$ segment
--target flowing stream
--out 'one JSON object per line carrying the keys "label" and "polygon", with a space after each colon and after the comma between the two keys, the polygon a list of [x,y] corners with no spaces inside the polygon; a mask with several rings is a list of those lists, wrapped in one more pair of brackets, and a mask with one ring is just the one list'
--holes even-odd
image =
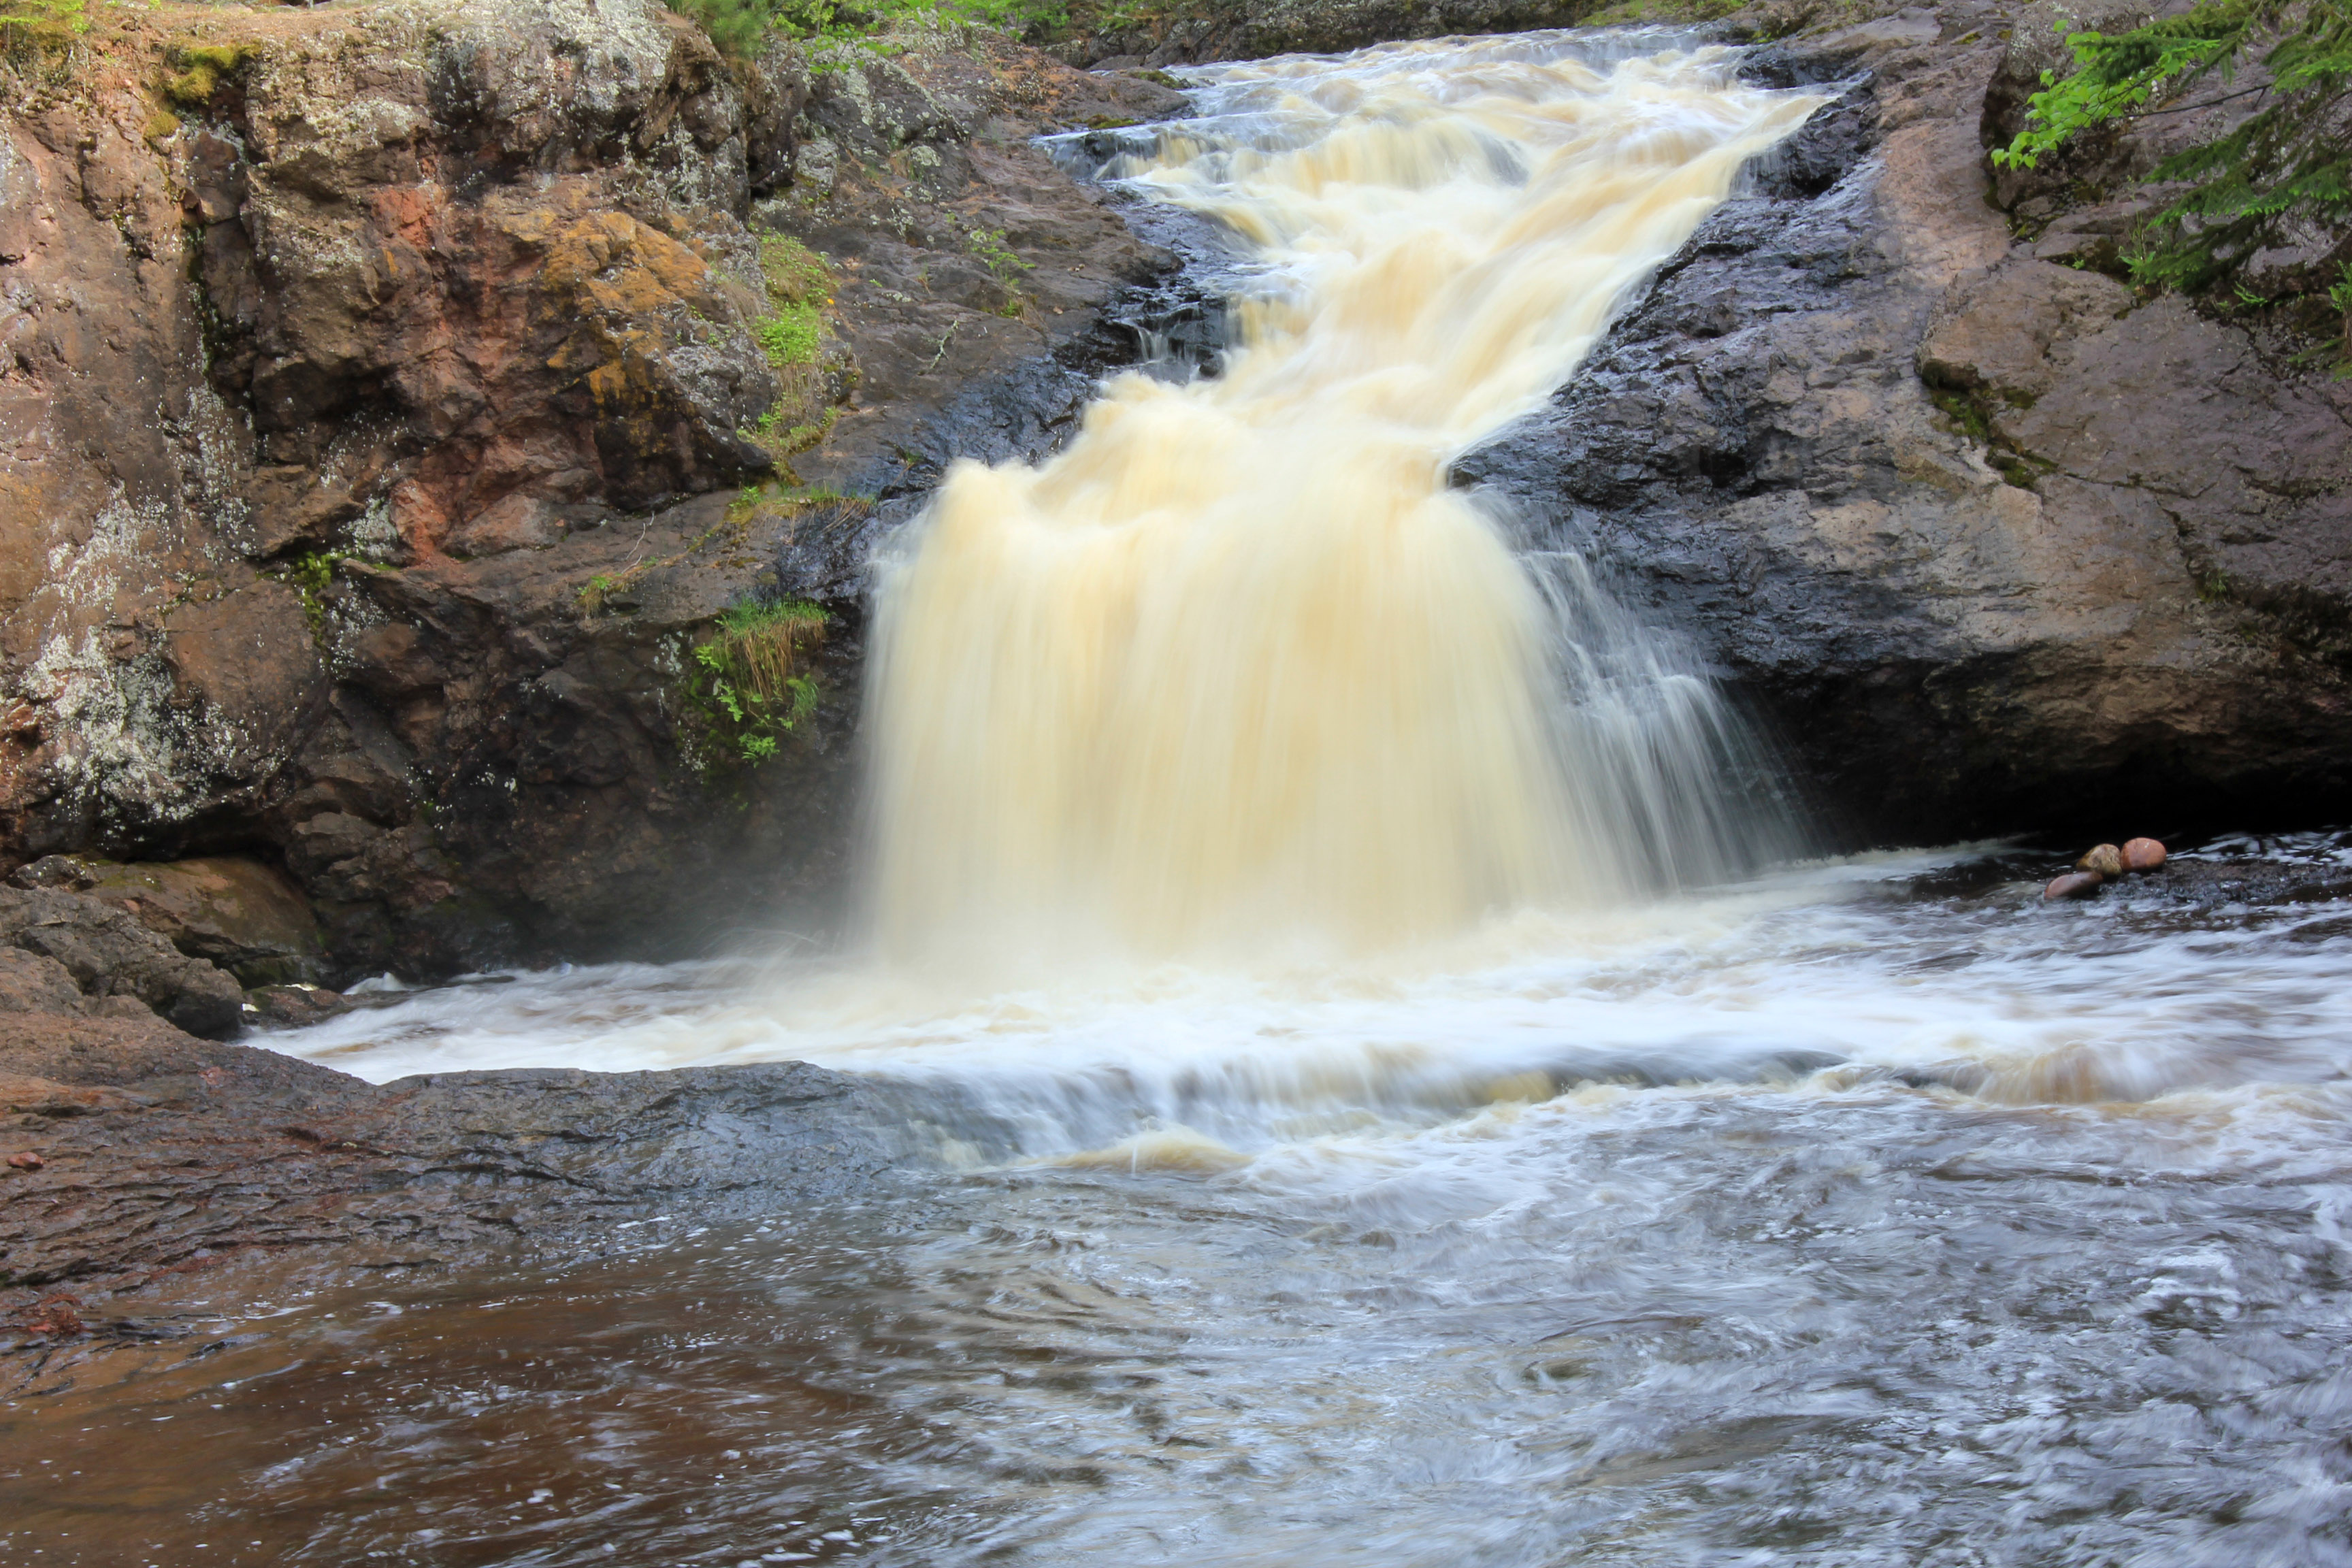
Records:
{"label": "flowing stream", "polygon": [[2086,906],[2038,903],[2050,859],[1987,846],[1816,861],[1740,788],[1746,742],[1671,646],[1618,613],[1573,561],[1515,557],[1504,521],[1444,485],[1447,460],[1567,376],[1617,304],[1819,100],[1740,86],[1732,56],[1546,34],[1202,70],[1199,113],[1116,171],[1137,188],[1217,217],[1247,248],[1244,341],[1217,378],[1115,382],[1068,450],[1038,468],[961,468],[886,569],[869,721],[877,749],[871,947],[832,956],[527,974],[420,993],[275,1042],[361,1076],[549,1064],[616,1069],[797,1058],[871,1076],[908,1164],[856,1202],[720,1229],[648,1221],[602,1257],[293,1296],[199,1357],[0,1418],[0,1560],[57,1563],[1160,1564],[1539,1568],[1568,1564],[2286,1564],[2352,1563],[2352,833],[2214,841]]}

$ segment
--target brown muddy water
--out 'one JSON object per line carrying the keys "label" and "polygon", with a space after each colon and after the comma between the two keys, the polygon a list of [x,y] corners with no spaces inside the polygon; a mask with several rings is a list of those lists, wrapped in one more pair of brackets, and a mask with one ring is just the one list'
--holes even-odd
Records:
{"label": "brown muddy water", "polygon": [[1739,784],[1755,760],[1671,639],[1631,621],[1582,562],[1514,556],[1504,520],[1444,484],[1446,461],[1567,376],[1621,300],[1819,100],[1740,85],[1727,51],[1548,34],[1202,71],[1199,120],[1140,132],[1113,176],[1223,224],[1255,277],[1223,375],[1114,382],[1070,448],[1036,470],[961,468],[878,573],[872,941],[849,956],[536,974],[421,993],[275,1043],[373,1079],[463,1067],[644,1068],[799,1058],[867,1075],[895,1110],[904,1167],[856,1200],[720,1231],[673,1219],[616,1229],[600,1256],[402,1272],[234,1312],[180,1298],[207,1329],[0,1412],[0,1560],[37,1564],[904,1565],[1202,1564],[1451,1568],[1795,1564],[2179,1568],[2352,1563],[2352,834],[2223,842],[2082,906],[2038,902],[2050,861],[1962,850],[1753,869],[1776,827]]}

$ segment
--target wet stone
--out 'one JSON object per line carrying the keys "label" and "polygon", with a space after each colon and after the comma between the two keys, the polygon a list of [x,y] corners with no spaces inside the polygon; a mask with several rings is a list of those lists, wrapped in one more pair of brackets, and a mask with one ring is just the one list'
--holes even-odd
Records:
{"label": "wet stone", "polygon": [[2094,847],[2080,858],[2076,863],[2077,869],[2105,878],[2120,877],[2126,871],[2122,850],[2111,844],[2101,844]]}
{"label": "wet stone", "polygon": [[2050,882],[2042,893],[2043,901],[2086,899],[2095,896],[2105,879],[2099,873],[2089,871],[2077,871],[2064,874]]}
{"label": "wet stone", "polygon": [[289,984],[260,987],[247,993],[246,1004],[247,1019],[255,1024],[299,1026],[321,1021],[351,1010],[353,1004],[340,993],[315,986]]}
{"label": "wet stone", "polygon": [[2124,870],[2135,873],[2152,871],[2160,868],[2167,863],[2168,853],[2164,845],[2156,839],[2137,837],[2122,846],[2120,855]]}

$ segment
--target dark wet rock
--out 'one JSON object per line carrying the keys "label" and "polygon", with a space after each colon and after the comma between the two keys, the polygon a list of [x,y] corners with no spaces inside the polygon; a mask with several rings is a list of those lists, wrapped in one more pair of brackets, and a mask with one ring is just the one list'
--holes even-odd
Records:
{"label": "dark wet rock", "polygon": [[2076,862],[2077,869],[2108,879],[2117,878],[2125,874],[2126,867],[2123,852],[2117,846],[2102,843],[2084,853]]}
{"label": "dark wet rock", "polygon": [[352,1003],[341,994],[314,986],[285,984],[261,986],[247,993],[246,1004],[249,1022],[295,1027],[320,1022],[352,1010]]}
{"label": "dark wet rock", "polygon": [[746,1214],[781,1200],[842,1194],[879,1173],[889,1158],[875,1131],[863,1121],[867,1091],[845,1076],[799,1062],[625,1073],[539,1069],[428,1075],[388,1084],[363,1110],[301,1130],[321,1143],[394,1151],[433,1170],[488,1184],[548,1184],[539,1201],[564,1212],[636,1213],[648,1204],[689,1205],[698,1215]]}
{"label": "dark wet rock", "polygon": [[26,1012],[58,1011],[75,1016],[120,1013],[114,1003],[151,1013],[194,1035],[215,1037],[234,1032],[240,1021],[244,994],[233,977],[206,962],[182,952],[131,913],[94,897],[55,889],[0,889],[0,940],[24,954],[0,964],[0,999],[16,1001]]}
{"label": "dark wet rock", "polygon": [[799,1064],[603,1075],[572,1071],[441,1074],[378,1087],[267,1050],[197,1040],[157,1022],[0,1014],[0,1148],[38,1142],[41,1164],[7,1176],[0,1228],[0,1351],[58,1338],[37,1326],[54,1292],[68,1289],[84,1307],[231,1259],[280,1258],[266,1274],[283,1282],[296,1269],[471,1261],[514,1244],[579,1251],[610,1245],[622,1220],[773,1214],[868,1183],[889,1163],[866,1092],[855,1079]]}
{"label": "dark wet rock", "polygon": [[51,856],[19,868],[9,879],[18,887],[68,888],[123,910],[190,956],[205,959],[249,986],[312,981],[320,972],[322,956],[321,937],[309,902],[284,877],[255,860],[231,857],[163,863],[123,864],[85,857]]}
{"label": "dark wet rock", "polygon": [[1778,157],[1827,186],[1810,195],[1760,171],[1756,191],[1720,208],[1631,307],[1553,405],[1462,461],[1458,475],[1508,504],[1532,544],[1583,552],[1641,612],[1675,630],[1772,731],[1843,841],[1946,839],[1978,831],[2092,825],[2123,811],[2182,817],[2303,814],[2352,784],[2352,518],[2338,500],[2352,473],[2352,390],[2278,361],[2245,332],[2168,297],[2144,301],[2112,279],[2037,258],[2027,233],[1987,202],[1981,123],[2005,12],[1956,4],[1936,8],[1937,27],[1800,36],[1780,55],[1822,52],[1821,77],[1863,79]]}

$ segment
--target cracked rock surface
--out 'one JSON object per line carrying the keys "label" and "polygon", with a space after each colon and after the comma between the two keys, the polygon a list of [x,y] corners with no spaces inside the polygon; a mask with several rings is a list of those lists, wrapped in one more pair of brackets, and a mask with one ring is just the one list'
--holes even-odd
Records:
{"label": "cracked rock surface", "polygon": [[596,1249],[625,1235],[619,1222],[675,1215],[704,1219],[774,1213],[870,1183],[890,1160],[868,1092],[845,1076],[796,1063],[607,1075],[563,1070],[440,1074],[377,1086],[268,1051],[191,1037],[150,1015],[86,1016],[65,973],[35,973],[19,949],[0,949],[0,1154],[36,1156],[32,1169],[0,1164],[0,1386],[61,1373],[59,1362],[155,1332],[152,1301],[188,1277],[232,1269],[247,1291],[315,1270],[447,1266],[509,1246]]}

